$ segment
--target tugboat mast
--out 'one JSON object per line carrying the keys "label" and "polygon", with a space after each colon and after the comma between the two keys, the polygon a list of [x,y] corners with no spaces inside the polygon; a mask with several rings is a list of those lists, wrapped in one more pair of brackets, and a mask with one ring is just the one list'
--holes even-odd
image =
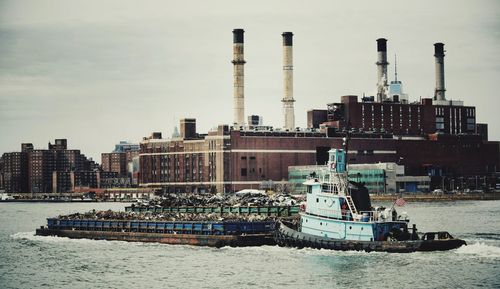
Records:
{"label": "tugboat mast", "polygon": [[345,153],[345,162],[346,186],[345,191],[348,195],[352,195],[351,194],[349,187],[349,179],[348,160],[349,162],[348,153],[349,135],[349,130],[347,130],[346,133],[345,137],[343,139],[343,145]]}

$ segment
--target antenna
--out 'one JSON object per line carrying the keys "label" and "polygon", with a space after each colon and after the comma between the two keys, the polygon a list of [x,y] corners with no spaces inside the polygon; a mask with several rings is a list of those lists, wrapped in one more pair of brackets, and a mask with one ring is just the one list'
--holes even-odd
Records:
{"label": "antenna", "polygon": [[395,80],[397,83],[397,62],[396,53],[395,56]]}

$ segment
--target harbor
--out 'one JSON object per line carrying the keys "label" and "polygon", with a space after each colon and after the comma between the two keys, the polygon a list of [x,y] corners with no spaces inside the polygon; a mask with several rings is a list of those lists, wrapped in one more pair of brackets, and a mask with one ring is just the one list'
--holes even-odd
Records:
{"label": "harbor", "polygon": [[413,194],[391,195],[371,195],[372,200],[376,201],[383,202],[395,201],[397,198],[402,197],[408,202],[439,202],[462,201],[467,201],[478,200],[476,201],[485,200],[500,200],[500,192],[496,192],[492,193],[482,193],[466,194],[468,193],[460,194],[438,194],[440,195],[432,194]]}
{"label": "harbor", "polygon": [[[500,191],[495,191],[486,193],[482,192],[455,192],[435,194],[433,193],[413,193],[391,194],[370,194],[371,198],[376,201],[393,201],[402,196],[407,202],[431,202],[473,200],[500,200]],[[50,195],[34,196],[30,193],[19,193],[15,194],[5,194],[4,198],[0,199],[0,202],[114,202],[133,203],[142,202],[142,199],[135,199],[131,197],[126,198],[108,199],[85,198],[83,194],[77,193],[69,193],[62,196],[58,194]],[[301,198],[305,195],[298,194],[296,198]],[[145,199],[145,201],[149,201],[149,199]]]}
{"label": "harbor", "polygon": [[[234,248],[230,247],[217,248],[153,243],[106,241],[35,236],[34,228],[46,225],[46,218],[79,212],[98,211],[123,211],[128,204],[110,203],[1,203],[0,208],[3,224],[0,228],[0,256],[4,263],[0,270],[0,279],[6,288],[38,288],[44,283],[56,288],[68,287],[77,288],[108,288],[111,279],[114,287],[140,287],[146,284],[153,288],[162,288],[166,282],[175,288],[190,287],[215,288],[220,287],[221,275],[225,286],[249,287],[253,286],[302,288],[313,285],[317,288],[331,288],[332,274],[339,287],[371,287],[376,284],[391,288],[400,287],[402,282],[410,282],[410,287],[447,287],[453,285],[464,288],[476,287],[480,284],[487,288],[494,288],[499,286],[496,270],[500,257],[500,229],[497,222],[489,222],[484,220],[495,220],[500,213],[500,201],[465,201],[461,202],[420,202],[406,205],[404,209],[419,226],[419,230],[430,231],[437,229],[436,216],[440,219],[440,227],[445,227],[457,237],[467,240],[468,246],[451,251],[431,253],[398,254],[349,252],[311,249],[294,249],[270,246]],[[457,212],[468,217],[468,222],[457,222]],[[352,274],[365,274],[368,278],[352,278]],[[65,277],[78,271],[78,277],[69,279]],[[390,202],[373,203],[388,206]],[[370,277],[375,269],[378,276]],[[376,270],[381,265],[383,270]]]}

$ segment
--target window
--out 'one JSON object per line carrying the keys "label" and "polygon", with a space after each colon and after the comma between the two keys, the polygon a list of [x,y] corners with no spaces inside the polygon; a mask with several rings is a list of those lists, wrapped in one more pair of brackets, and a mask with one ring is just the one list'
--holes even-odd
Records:
{"label": "window", "polygon": [[247,168],[241,168],[241,176],[247,176]]}
{"label": "window", "polygon": [[441,117],[436,117],[436,129],[439,130],[444,130],[444,117],[440,116]]}
{"label": "window", "polygon": [[475,119],[473,118],[467,118],[467,130],[470,131],[475,131]]}

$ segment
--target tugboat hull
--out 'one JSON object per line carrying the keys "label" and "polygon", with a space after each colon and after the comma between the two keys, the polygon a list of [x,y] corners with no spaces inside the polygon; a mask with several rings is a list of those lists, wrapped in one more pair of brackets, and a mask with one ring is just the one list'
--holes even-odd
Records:
{"label": "tugboat hull", "polygon": [[436,240],[420,240],[398,241],[363,241],[335,239],[317,236],[300,232],[293,228],[291,224],[283,222],[278,222],[275,231],[275,239],[277,244],[282,246],[302,248],[307,247],[319,249],[326,249],[348,251],[346,250],[364,251],[369,252],[374,251],[398,253],[407,253],[419,251],[441,251],[454,249],[466,244],[465,241],[458,239]]}

